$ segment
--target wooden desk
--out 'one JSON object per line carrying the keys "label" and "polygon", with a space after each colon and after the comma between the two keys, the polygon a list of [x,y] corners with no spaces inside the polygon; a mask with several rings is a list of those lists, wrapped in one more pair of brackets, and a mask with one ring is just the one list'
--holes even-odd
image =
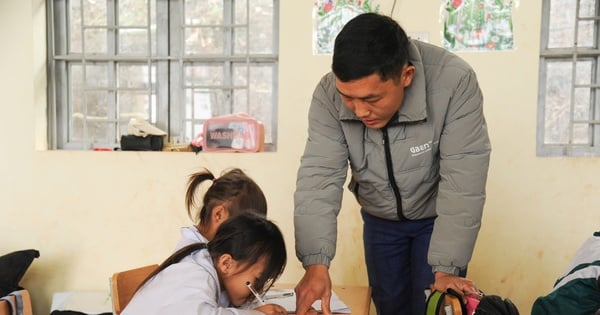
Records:
{"label": "wooden desk", "polygon": [[[371,292],[370,287],[364,286],[340,286],[334,285],[333,290],[339,297],[350,309],[353,315],[368,315],[370,310],[371,296]],[[295,284],[283,284],[277,283],[272,287],[275,289],[293,289],[295,286]]]}

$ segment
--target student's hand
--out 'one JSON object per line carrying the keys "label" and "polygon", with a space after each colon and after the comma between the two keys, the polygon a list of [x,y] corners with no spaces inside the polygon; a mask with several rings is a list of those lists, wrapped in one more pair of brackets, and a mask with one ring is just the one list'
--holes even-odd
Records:
{"label": "student's hand", "polygon": [[318,313],[312,306],[315,301],[320,299],[321,301],[323,315],[331,315],[330,305],[331,291],[331,280],[328,271],[328,267],[320,264],[306,266],[306,271],[303,277],[295,288],[296,298],[296,315],[313,315]]}
{"label": "student's hand", "polygon": [[432,284],[432,289],[439,291],[445,292],[449,289],[452,289],[462,296],[478,295],[481,291],[475,286],[474,282],[466,278],[438,271],[435,274],[435,281],[433,285]]}
{"label": "student's hand", "polygon": [[267,315],[286,315],[288,314],[286,310],[282,306],[275,304],[267,304],[255,308],[255,310],[259,311]]}

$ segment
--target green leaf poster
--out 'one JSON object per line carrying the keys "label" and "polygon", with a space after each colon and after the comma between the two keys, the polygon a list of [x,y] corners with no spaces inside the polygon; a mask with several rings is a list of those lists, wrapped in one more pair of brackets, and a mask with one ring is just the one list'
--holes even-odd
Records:
{"label": "green leaf poster", "polygon": [[455,51],[475,51],[508,50],[513,49],[512,4],[513,0],[445,0],[444,9],[444,22],[443,45],[444,48]]}
{"label": "green leaf poster", "polygon": [[360,14],[370,12],[378,12],[380,5],[373,5],[371,0],[315,0],[313,10],[313,54],[332,54],[335,38],[343,26],[351,19]]}

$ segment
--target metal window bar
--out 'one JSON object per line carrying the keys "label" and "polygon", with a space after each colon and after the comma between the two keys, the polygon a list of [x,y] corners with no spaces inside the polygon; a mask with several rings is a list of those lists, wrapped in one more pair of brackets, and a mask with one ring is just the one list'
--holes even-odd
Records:
{"label": "metal window bar", "polygon": [[[250,68],[250,48],[251,44],[250,39],[250,7],[249,2],[250,1],[246,0],[245,4],[246,4],[246,32],[245,31],[246,39],[246,84],[245,88],[246,94],[246,113],[250,113],[250,104],[251,100],[250,95],[250,79],[251,75]],[[233,56],[233,51],[232,54]]]}
{"label": "metal window bar", "polygon": [[[147,59],[146,61],[148,69],[148,84],[147,88],[148,96],[148,112],[149,117],[148,118],[149,122],[154,123],[156,122],[156,114],[153,107],[153,96],[152,98],[154,84],[152,78],[153,80],[153,67],[150,58],[153,55],[152,50],[152,27],[151,29],[152,21],[152,1],[147,1],[146,23],[147,41]],[[165,131],[168,133],[168,130]]]}
{"label": "metal window bar", "polygon": [[[87,138],[87,93],[85,93],[85,89],[87,84],[87,66],[86,55],[85,22],[84,7],[83,0],[79,0],[79,7],[81,19],[81,27],[80,27],[82,47],[81,48],[82,53],[81,56],[82,71],[83,83],[82,92],[83,90],[82,101],[82,109],[83,113],[82,126],[82,135],[81,144],[82,148],[85,148],[85,142]],[[69,115],[69,121],[71,126],[69,133],[70,134],[72,129],[74,131],[74,121],[70,117],[72,117],[72,114]],[[70,137],[67,141],[71,141]],[[69,84],[70,88],[72,86]],[[71,21],[71,19],[68,20]]]}
{"label": "metal window bar", "polygon": [[[277,119],[274,118],[278,116],[278,106],[273,106],[270,108],[271,114],[271,141],[274,150],[276,149],[277,139]],[[275,13],[279,11],[279,0],[273,2],[273,11],[274,13],[273,18],[272,33],[276,35],[276,32],[279,28],[279,15]],[[273,81],[273,92],[271,98],[271,102],[273,105],[277,104],[277,94],[279,94],[274,92],[278,90],[278,76],[274,74]],[[273,47],[275,55],[279,55],[279,36],[273,36]],[[278,62],[273,62],[273,67],[274,73],[278,73]]]}
{"label": "metal window bar", "polygon": [[[231,0],[226,0],[224,3],[224,10],[223,14],[224,22],[225,39],[224,54],[229,57],[234,55],[235,43],[234,35],[236,26],[235,23],[235,7]],[[227,108],[226,112],[232,113],[234,108],[234,101],[233,94],[234,96],[233,81],[233,66],[230,60],[226,60],[223,64],[224,85],[221,89],[226,99],[226,104],[222,104]]]}
{"label": "metal window bar", "polygon": [[574,133],[574,128],[575,102],[575,88],[574,86],[577,81],[577,72],[578,50],[578,41],[580,12],[580,0],[577,0],[575,9],[574,30],[574,38],[573,47],[575,48],[572,57],[571,90],[570,100],[569,107],[568,137],[567,152],[570,156],[572,154],[572,150]]}
{"label": "metal window bar", "polygon": [[[118,95],[118,72],[120,65],[113,60],[108,61],[108,78],[109,84],[112,88],[112,91],[108,91],[107,96],[106,130],[108,131],[107,139],[106,140],[113,143],[118,143],[116,138],[119,131],[118,108],[119,104],[117,99]],[[119,54],[117,41],[119,40],[119,29],[117,23],[118,8],[117,4],[117,0],[107,0],[107,55],[114,56]],[[90,145],[92,146],[97,142],[96,139],[91,139]]]}
{"label": "metal window bar", "polygon": [[[55,91],[56,87],[56,80],[53,78],[48,81],[49,88],[47,93],[49,102],[48,113],[49,122],[47,126],[48,142],[48,149],[57,149],[57,135],[55,126],[57,126],[56,95]],[[54,5],[54,1],[47,1],[47,9],[46,16],[47,24],[46,26],[48,35],[47,43],[48,51],[48,61],[49,73],[52,74],[56,73],[56,65],[54,60],[52,60],[52,56],[56,54],[56,48],[54,39],[56,35],[54,28],[54,16],[55,12]]]}
{"label": "metal window bar", "polygon": [[[186,20],[186,4],[183,0],[181,4],[182,8],[182,15],[180,33],[181,38],[180,45],[180,60],[179,60],[181,72],[181,77],[180,82],[183,89],[184,96],[183,97],[183,101],[180,106],[182,108],[181,115],[182,120],[181,129],[179,133],[184,139],[187,135],[186,131],[188,122],[187,115],[185,108],[187,106],[186,101],[185,93],[186,89],[186,68],[183,56],[184,56],[186,52],[186,48],[185,35],[187,25]],[[195,89],[191,87],[190,93],[191,111],[190,115],[194,118],[195,96]],[[190,127],[193,134],[193,121],[190,122]],[[189,135],[190,139],[196,135]]]}
{"label": "metal window bar", "polygon": [[[593,125],[591,132],[592,145],[596,146],[600,145],[600,99],[599,95],[600,91],[600,78],[599,74],[600,60],[600,51],[593,60],[592,63],[592,71],[591,75],[592,83],[590,89],[591,96],[590,99],[591,107],[590,111],[591,111],[590,117]],[[594,21],[593,40],[593,45],[595,48],[599,48],[598,36],[600,33],[600,1],[596,1]]]}

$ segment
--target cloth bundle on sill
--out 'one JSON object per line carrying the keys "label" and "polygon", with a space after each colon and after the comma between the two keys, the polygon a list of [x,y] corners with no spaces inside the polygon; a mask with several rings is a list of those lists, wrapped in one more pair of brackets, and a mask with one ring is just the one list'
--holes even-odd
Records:
{"label": "cloth bundle on sill", "polygon": [[133,118],[129,121],[128,128],[128,135],[122,135],[120,140],[121,150],[126,151],[162,151],[164,143],[165,132],[155,127],[148,122],[141,118]]}

